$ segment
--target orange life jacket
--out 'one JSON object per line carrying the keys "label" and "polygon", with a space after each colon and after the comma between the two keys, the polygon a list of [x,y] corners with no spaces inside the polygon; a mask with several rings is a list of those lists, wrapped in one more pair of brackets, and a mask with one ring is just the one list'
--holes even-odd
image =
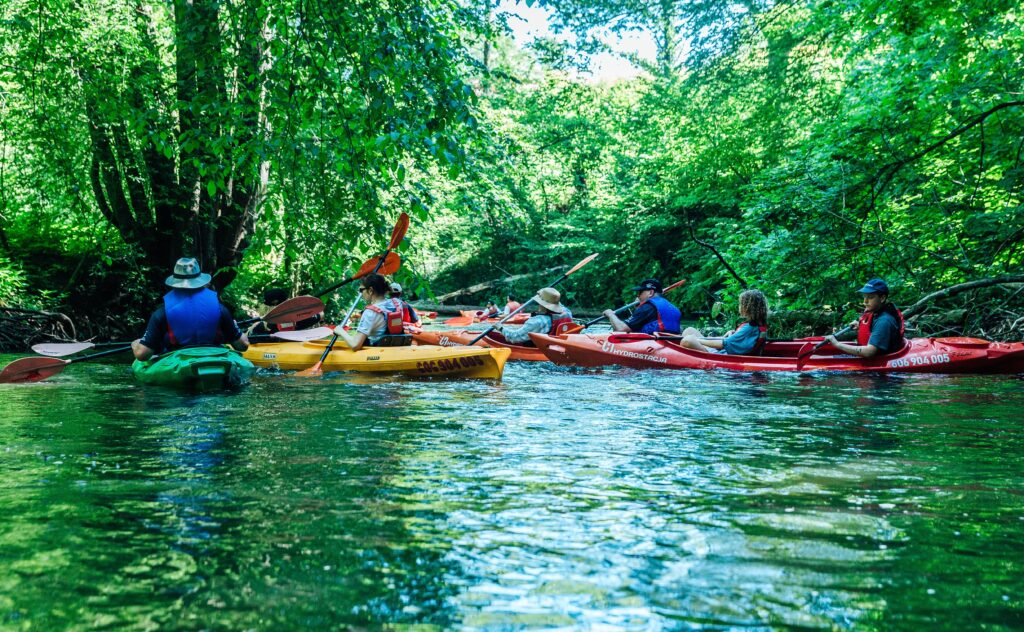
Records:
{"label": "orange life jacket", "polygon": [[386,333],[389,335],[400,335],[404,334],[403,316],[404,310],[399,306],[392,305],[393,309],[386,309],[376,304],[365,307],[367,310],[384,315],[386,320]]}

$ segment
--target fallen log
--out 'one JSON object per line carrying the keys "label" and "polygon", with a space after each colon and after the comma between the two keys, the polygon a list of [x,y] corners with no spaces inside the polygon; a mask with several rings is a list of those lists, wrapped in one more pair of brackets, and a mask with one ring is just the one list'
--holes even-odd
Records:
{"label": "fallen log", "polygon": [[938,299],[944,298],[972,290],[991,286],[1020,283],[1024,283],[1024,275],[1002,275],[997,277],[985,278],[954,285],[928,294],[912,305],[902,311],[904,317],[908,318],[918,314],[930,303]]}
{"label": "fallen log", "polygon": [[469,295],[497,287],[510,285],[517,281],[541,275],[548,275],[566,270],[571,266],[563,265],[524,274],[509,276],[484,282],[455,291],[440,295],[435,297],[438,303],[443,303],[447,300],[458,296]]}

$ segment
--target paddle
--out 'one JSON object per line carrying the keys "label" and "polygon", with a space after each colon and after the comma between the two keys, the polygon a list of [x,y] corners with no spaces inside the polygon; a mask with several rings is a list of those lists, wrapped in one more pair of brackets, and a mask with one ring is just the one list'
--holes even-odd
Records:
{"label": "paddle", "polygon": [[131,345],[105,351],[69,360],[51,357],[28,357],[19,359],[7,365],[0,373],[0,383],[12,383],[40,381],[61,372],[67,365],[77,362],[81,362],[125,352],[131,350]]}
{"label": "paddle", "polygon": [[392,252],[386,252],[384,263],[378,268],[379,260],[379,256],[374,256],[363,263],[354,275],[342,281],[316,293],[316,296],[322,297],[355,280],[360,279],[371,273],[377,272],[383,275],[389,275],[393,274],[400,268],[401,262],[400,256],[396,253]]}
{"label": "paddle", "polygon": [[[808,358],[814,354],[818,350],[830,342],[823,340],[815,345],[809,342],[804,344],[799,351],[796,358],[796,369],[800,370],[806,362]],[[850,325],[834,334],[837,337],[846,333],[853,329],[855,325]]]}
{"label": "paddle", "polygon": [[[606,315],[602,315],[581,325],[576,325],[575,328],[565,332],[569,334],[577,333],[605,319]],[[628,304],[615,310],[613,313],[617,315],[622,312],[633,308],[640,304],[640,300],[636,300]],[[667,293],[688,282],[684,279],[664,288],[663,293]]]}
{"label": "paddle", "polygon": [[[296,322],[316,315],[324,311],[324,303],[316,297],[303,295],[287,300],[276,306],[261,318],[255,318],[239,322],[238,326],[243,327],[261,320],[273,324],[280,324]],[[75,342],[71,343],[48,343],[38,344],[31,347],[32,351],[41,355],[53,357],[62,357],[75,354],[99,346],[110,346],[115,345],[123,348],[131,343],[122,342],[104,343],[97,344],[90,342]],[[331,334],[329,329],[324,333],[311,337],[300,337],[293,340],[300,341],[311,340]],[[293,339],[280,337],[287,340]]]}
{"label": "paddle", "polygon": [[[320,358],[313,366],[306,370],[298,372],[296,376],[307,377],[314,377],[322,374],[322,366],[340,335],[339,332],[343,331],[356,308],[362,295],[358,293],[343,319],[336,327],[330,340]],[[407,214],[402,212],[394,228],[387,248],[378,259],[371,273],[375,273],[382,268],[388,256],[400,243],[404,237],[409,227],[409,218]]]}
{"label": "paddle", "polygon": [[[535,297],[531,297],[530,299],[511,312],[498,322],[489,327],[465,345],[470,346],[473,345],[497,327],[501,325],[535,301]],[[598,256],[598,252],[583,259],[558,279],[545,287],[555,287],[571,275],[589,263]]]}
{"label": "paddle", "polygon": [[322,300],[314,296],[302,295],[284,301],[270,310],[266,315],[237,322],[239,327],[244,327],[262,321],[277,325],[286,324],[293,324],[324,312],[325,306]]}

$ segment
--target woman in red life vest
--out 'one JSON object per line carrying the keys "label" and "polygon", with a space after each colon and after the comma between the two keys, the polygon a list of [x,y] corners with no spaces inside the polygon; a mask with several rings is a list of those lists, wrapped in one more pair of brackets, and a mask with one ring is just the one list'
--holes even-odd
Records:
{"label": "woman in red life vest", "polygon": [[538,305],[537,313],[530,318],[519,328],[496,327],[496,331],[503,335],[507,342],[517,345],[528,346],[533,346],[529,333],[542,333],[550,335],[558,335],[564,333],[573,326],[573,322],[571,312],[560,304],[560,294],[555,288],[541,288],[533,299]]}
{"label": "woman in red life vest", "polygon": [[504,309],[501,313],[501,316],[506,316],[510,314],[521,307],[521,303],[514,301],[510,296],[505,297],[507,301]]}
{"label": "woman in red life vest", "polygon": [[488,301],[484,309],[477,312],[477,318],[482,321],[491,318],[497,318],[501,313],[496,304],[492,301]]}
{"label": "woman in red life vest", "polygon": [[240,329],[227,308],[220,303],[216,293],[206,287],[211,280],[210,274],[201,273],[198,261],[193,258],[181,258],[175,264],[172,275],[164,281],[171,289],[163,298],[163,304],[155,310],[150,319],[144,337],[131,343],[135,358],[144,361],[156,354],[185,347],[230,345],[239,352],[248,349],[248,339]]}
{"label": "woman in red life vest", "polygon": [[870,279],[858,292],[863,294],[864,311],[860,318],[850,325],[857,327],[857,345],[839,342],[834,335],[825,336],[825,340],[839,351],[859,357],[866,358],[893,353],[902,349],[905,343],[904,332],[904,323],[902,314],[889,300],[889,289],[887,283],[880,278]]}
{"label": "woman in red life vest", "polygon": [[387,296],[388,284],[385,278],[378,274],[369,274],[361,280],[359,291],[363,300],[367,306],[363,311],[356,329],[354,333],[338,329],[334,331],[353,350],[358,350],[364,346],[378,346],[387,335],[404,335],[402,310],[396,307],[394,301]]}
{"label": "woman in red life vest", "polygon": [[768,310],[765,295],[755,288],[741,292],[739,299],[739,315],[747,321],[735,330],[726,333],[724,339],[703,338],[697,329],[687,328],[683,333],[684,338],[681,345],[685,347],[702,351],[735,355],[760,355],[767,340],[767,320]]}

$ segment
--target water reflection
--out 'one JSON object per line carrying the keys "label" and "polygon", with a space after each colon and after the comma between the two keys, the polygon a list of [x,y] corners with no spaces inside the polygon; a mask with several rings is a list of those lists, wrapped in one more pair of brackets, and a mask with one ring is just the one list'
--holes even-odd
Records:
{"label": "water reflection", "polygon": [[265,373],[237,395],[194,397],[135,387],[117,365],[83,365],[52,382],[3,390],[5,414],[0,425],[0,496],[6,509],[0,525],[0,613],[6,625],[273,628],[368,626],[390,623],[479,628],[549,627],[596,628],[756,627],[871,628],[1021,626],[1024,516],[1024,435],[1017,417],[1024,398],[1016,378],[647,372],[611,368],[587,371],[516,363],[501,382],[430,382],[332,374],[316,381]]}

